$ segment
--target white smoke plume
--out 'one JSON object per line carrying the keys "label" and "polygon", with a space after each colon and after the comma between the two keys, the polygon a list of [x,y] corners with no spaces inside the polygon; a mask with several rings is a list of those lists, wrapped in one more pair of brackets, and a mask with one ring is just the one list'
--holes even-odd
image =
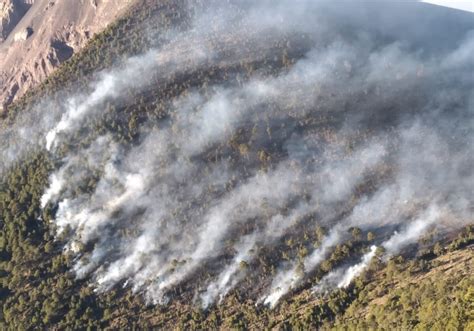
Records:
{"label": "white smoke plume", "polygon": [[[66,98],[65,106],[43,125],[42,138],[51,157],[61,158],[40,203],[44,210],[57,205],[54,222],[57,233],[66,237],[66,247],[78,256],[72,269],[79,278],[89,277],[100,292],[118,285],[126,286],[155,303],[165,303],[193,281],[200,290],[191,291],[205,308],[222,299],[246,277],[254,277],[263,251],[280,251],[285,238],[323,225],[330,229],[317,248],[300,239],[310,252],[299,260],[289,251],[290,263],[271,257],[277,272],[273,280],[264,275],[269,288],[257,295],[262,303],[274,307],[289,292],[297,289],[347,236],[347,230],[356,226],[364,230],[392,231],[394,226],[403,229],[381,245],[391,256],[416,241],[431,226],[456,229],[470,222],[471,190],[474,179],[471,166],[473,78],[465,73],[471,65],[472,36],[468,33],[452,48],[432,51],[430,42],[421,48],[400,39],[403,31],[381,31],[362,19],[346,18],[346,11],[328,2],[263,1],[255,4],[243,3],[197,10],[190,28],[173,34],[167,42],[98,75],[87,91]],[[99,117],[107,102],[132,102],[126,98],[128,90],[148,92],[179,80],[180,75],[202,75],[206,72],[225,72],[220,79],[210,80],[171,97],[163,92],[167,117],[159,123],[148,122],[141,124],[139,138],[125,147],[111,136],[88,137],[89,142],[59,153],[61,144],[80,140],[90,118]],[[375,253],[375,245],[356,264],[329,273],[321,282],[344,288],[366,268]],[[254,70],[265,61],[277,63],[277,71]],[[436,208],[452,216],[450,223],[439,218]]]}
{"label": "white smoke plume", "polygon": [[372,259],[375,255],[377,247],[374,245],[372,245],[369,252],[367,253],[362,257],[361,262],[348,268],[343,278],[338,282],[337,287],[341,288],[342,287],[348,287],[354,278],[360,275],[368,265]]}
{"label": "white smoke plume", "polygon": [[[386,260],[398,253],[405,247],[410,244],[416,243],[416,241],[424,235],[429,227],[435,225],[441,216],[441,212],[436,205],[430,205],[420,216],[410,223],[400,232],[396,232],[387,240],[380,245],[385,249],[383,259]],[[369,265],[371,261],[375,256],[377,251],[377,245],[372,245],[369,251],[363,255],[360,262],[347,268],[340,268],[331,272],[324,276],[318,284],[312,289],[316,293],[336,287],[341,288],[345,288],[349,286],[355,278],[359,276]]]}
{"label": "white smoke plume", "polygon": [[239,280],[240,277],[234,276],[243,268],[245,268],[243,263],[247,263],[247,262],[251,255],[251,252],[255,245],[255,236],[251,235],[250,237],[244,237],[242,243],[237,248],[238,253],[234,258],[230,265],[227,266],[219,275],[218,279],[214,282],[208,285],[206,292],[201,295],[202,306],[206,308],[213,303],[217,296],[218,297],[220,302],[231,288],[235,286]]}
{"label": "white smoke plume", "polygon": [[109,136],[104,136],[99,138],[85,150],[81,151],[74,155],[65,158],[62,162],[63,163],[59,171],[51,175],[49,181],[50,185],[45,191],[40,200],[41,209],[44,209],[48,203],[56,201],[62,191],[75,185],[79,185],[83,182],[87,180],[87,176],[92,175],[93,171],[102,166],[109,160],[118,154],[119,146],[113,143]]}
{"label": "white smoke plume", "polygon": [[[268,305],[273,308],[277,304],[281,297],[291,290],[297,287],[304,278],[303,270],[298,270],[298,266],[294,265],[290,270],[280,272],[273,280],[270,293],[264,297],[260,299],[266,305]],[[304,260],[303,265],[304,271],[311,271],[323,261],[327,256],[331,247],[339,242],[341,234],[339,228],[334,228],[327,237],[324,238],[320,246],[314,251]]]}
{"label": "white smoke plume", "polygon": [[[150,50],[146,54],[134,57],[129,59],[123,64],[123,68],[109,72],[102,73],[99,77],[98,81],[92,86],[92,93],[81,96],[75,96],[67,100],[66,105],[66,109],[60,120],[46,135],[46,148],[48,151],[57,146],[57,136],[61,133],[67,133],[80,127],[85,117],[90,116],[92,112],[97,112],[97,108],[105,101],[120,97],[127,89],[132,87],[136,89],[144,85],[149,83],[153,76],[159,68],[167,68],[171,65],[162,59],[164,55],[157,50]],[[185,54],[198,62],[200,61],[201,51],[194,54]],[[178,58],[173,60],[180,64],[187,60]],[[167,73],[160,73],[164,75]]]}
{"label": "white smoke plume", "polygon": [[391,256],[397,253],[405,246],[413,243],[417,241],[425,232],[429,226],[434,224],[438,220],[440,216],[440,212],[439,208],[435,205],[431,205],[422,215],[414,221],[408,224],[404,230],[399,233],[396,233],[388,240],[382,244],[386,251],[386,256]]}
{"label": "white smoke plume", "polygon": [[377,245],[372,245],[367,253],[364,254],[359,262],[349,267],[345,268],[339,268],[330,272],[321,279],[316,286],[313,287],[312,292],[318,294],[323,291],[337,287],[338,288],[345,288],[349,286],[352,282],[354,278],[358,277],[369,265],[372,260],[375,256],[377,251]]}
{"label": "white smoke plume", "polygon": [[65,180],[61,177],[64,177],[60,174],[53,173],[51,176],[50,181],[50,185],[41,198],[41,208],[45,208],[45,207],[49,201],[50,202],[52,199],[57,197],[63,188],[65,183]]}

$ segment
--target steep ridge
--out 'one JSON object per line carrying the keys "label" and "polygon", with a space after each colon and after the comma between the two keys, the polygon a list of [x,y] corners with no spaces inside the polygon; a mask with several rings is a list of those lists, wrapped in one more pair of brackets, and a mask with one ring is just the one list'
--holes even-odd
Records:
{"label": "steep ridge", "polygon": [[70,1],[44,0],[9,0],[1,3],[1,21],[0,30],[3,40],[0,40],[0,110],[4,110],[7,105],[33,87],[40,83],[62,63],[83,47],[89,39],[119,17],[134,1],[130,0]]}

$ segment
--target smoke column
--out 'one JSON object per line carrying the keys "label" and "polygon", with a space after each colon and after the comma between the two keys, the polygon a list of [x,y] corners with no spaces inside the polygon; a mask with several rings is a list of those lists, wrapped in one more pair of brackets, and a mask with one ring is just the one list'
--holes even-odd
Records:
{"label": "smoke column", "polygon": [[[65,248],[76,257],[72,268],[77,278],[88,278],[99,293],[121,285],[155,303],[194,299],[205,308],[221,300],[248,278],[264,290],[252,299],[274,308],[287,293],[295,291],[348,236],[346,231],[356,226],[365,231],[380,231],[387,257],[397,254],[434,226],[442,234],[472,222],[472,110],[474,105],[472,67],[473,35],[460,19],[452,27],[450,43],[441,47],[434,37],[444,37],[418,26],[419,21],[412,17],[423,4],[412,4],[415,11],[406,17],[406,26],[389,17],[403,14],[406,4],[383,3],[359,6],[321,1],[264,1],[256,3],[233,2],[228,6],[215,2],[189,9],[194,19],[184,31],[169,31],[169,38],[157,47],[94,76],[87,90],[65,98],[61,109],[38,128],[41,144],[57,163],[40,203],[45,212],[55,210],[52,226],[65,242]],[[137,138],[131,144],[118,141],[111,132],[89,137],[88,120],[100,118],[106,103],[128,103],[127,90],[146,96],[160,90],[160,105],[165,111],[164,119],[141,121]],[[376,251],[373,245],[365,255],[324,278],[332,287],[345,287],[368,266]],[[327,227],[328,233],[317,246],[304,236],[319,227]],[[301,257],[284,243],[294,236],[309,252]],[[190,84],[188,88],[174,95],[165,87]],[[370,21],[362,7],[384,20],[385,24]],[[262,273],[264,262],[272,265],[276,274]],[[438,14],[430,12],[426,22],[439,22]],[[194,78],[184,84],[184,76]],[[74,148],[61,148],[68,143]]]}

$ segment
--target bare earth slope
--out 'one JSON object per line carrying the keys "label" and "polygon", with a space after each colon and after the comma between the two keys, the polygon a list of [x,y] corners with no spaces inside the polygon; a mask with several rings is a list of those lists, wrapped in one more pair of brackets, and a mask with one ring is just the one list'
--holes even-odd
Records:
{"label": "bare earth slope", "polygon": [[107,25],[115,20],[134,0],[68,0],[64,1],[52,0],[0,0],[0,64],[0,112],[8,104],[25,93],[30,88],[43,81],[58,65],[66,60],[75,52],[82,48],[94,34],[104,29]]}
{"label": "bare earth slope", "polygon": [[2,0],[0,3],[0,42],[3,42],[8,36],[11,31],[15,26],[21,19],[25,14],[30,7],[34,0]]}

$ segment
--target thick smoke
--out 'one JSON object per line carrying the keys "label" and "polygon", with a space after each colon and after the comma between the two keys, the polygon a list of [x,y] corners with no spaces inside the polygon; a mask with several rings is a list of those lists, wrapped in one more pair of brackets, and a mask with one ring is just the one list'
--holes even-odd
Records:
{"label": "thick smoke", "polygon": [[377,247],[373,245],[373,246],[370,247],[370,251],[364,255],[359,263],[348,268],[347,272],[346,273],[342,279],[337,283],[337,287],[345,287],[349,286],[352,280],[363,272],[370,262],[375,255]]}
{"label": "thick smoke", "polygon": [[359,262],[347,268],[340,268],[336,270],[330,272],[322,278],[320,282],[313,288],[313,292],[318,294],[322,291],[336,287],[341,288],[345,288],[349,286],[354,278],[359,276],[369,265],[372,260],[376,255],[377,250],[377,246],[372,245],[367,253],[364,254]]}
{"label": "thick smoke", "polygon": [[312,252],[304,261],[303,263],[304,270],[301,270],[298,270],[298,266],[296,264],[289,270],[280,272],[274,279],[272,285],[270,294],[263,298],[263,303],[268,305],[274,307],[282,296],[286,294],[289,290],[298,286],[304,277],[304,271],[305,270],[311,271],[323,261],[327,256],[329,252],[329,249],[339,241],[341,236],[339,227],[335,226],[330,233],[322,242],[320,247]]}
{"label": "thick smoke", "polygon": [[147,82],[152,78],[150,74],[154,68],[158,66],[158,53],[153,50],[144,55],[132,58],[125,62],[124,68],[101,74],[98,82],[93,85],[92,89],[92,93],[81,96],[75,96],[68,99],[66,105],[66,109],[60,120],[46,135],[46,148],[48,151],[56,146],[58,134],[76,130],[81,127],[83,119],[98,108],[105,100],[115,98],[124,93],[125,89],[133,84],[134,87],[141,82]]}
{"label": "thick smoke", "polygon": [[386,250],[386,254],[389,256],[393,255],[397,253],[405,246],[413,243],[417,241],[420,236],[425,233],[428,227],[438,221],[440,216],[440,211],[436,205],[432,205],[421,215],[415,220],[411,223],[407,225],[405,229],[399,233],[396,232],[390,239],[383,243],[382,246]]}
{"label": "thick smoke", "polygon": [[[414,243],[427,232],[428,229],[439,220],[441,216],[441,212],[436,205],[431,205],[420,216],[410,223],[406,225],[404,229],[400,232],[396,232],[387,240],[380,245],[384,248],[383,259],[386,260],[398,253],[407,246]],[[349,286],[355,278],[361,274],[369,265],[372,260],[376,255],[377,251],[377,245],[372,245],[369,251],[363,255],[360,262],[346,268],[342,268],[332,271],[322,278],[320,282],[312,289],[316,293],[336,287],[341,288],[345,288]]]}
{"label": "thick smoke", "polygon": [[299,258],[289,251],[289,261],[273,261],[277,272],[271,280],[264,274],[266,289],[254,299],[273,308],[285,294],[298,288],[348,235],[350,227],[379,232],[381,240],[356,262],[329,273],[318,286],[346,287],[371,264],[377,245],[385,248],[386,258],[399,253],[433,227],[442,232],[458,228],[472,221],[472,110],[474,104],[472,66],[473,34],[466,30],[458,43],[447,50],[406,40],[402,30],[375,27],[360,17],[347,18],[348,9],[339,4],[311,2],[264,1],[257,4],[243,2],[227,7],[216,3],[194,11],[194,19],[189,30],[170,33],[169,39],[160,46],[99,75],[87,93],[67,97],[61,117],[45,126],[43,144],[54,158],[61,144],[75,139],[90,117],[99,116],[106,101],[125,102],[128,89],[148,91],[182,75],[274,61],[279,70],[254,70],[243,79],[232,73],[226,79],[195,87],[167,101],[167,118],[158,124],[142,123],[140,136],[133,145],[122,146],[108,135],[99,137],[87,147],[77,147],[67,154],[51,177],[40,204],[44,208],[58,204],[53,226],[67,240],[66,248],[78,256],[73,269],[78,278],[91,277],[98,292],[125,285],[155,303],[165,303],[190,282],[196,283],[192,296],[205,308],[222,298],[258,269],[260,256],[266,250],[280,249],[286,236],[323,226],[330,230],[317,247],[309,246],[308,255]]}
{"label": "thick smoke", "polygon": [[226,266],[224,270],[219,275],[217,280],[208,285],[207,289],[201,296],[202,307],[206,308],[215,301],[216,297],[219,297],[219,302],[223,299],[230,289],[234,287],[240,279],[239,272],[242,272],[248,260],[251,259],[251,252],[255,247],[255,236],[251,235],[250,237],[244,237],[241,244],[236,247],[237,254],[232,261],[230,265]]}

